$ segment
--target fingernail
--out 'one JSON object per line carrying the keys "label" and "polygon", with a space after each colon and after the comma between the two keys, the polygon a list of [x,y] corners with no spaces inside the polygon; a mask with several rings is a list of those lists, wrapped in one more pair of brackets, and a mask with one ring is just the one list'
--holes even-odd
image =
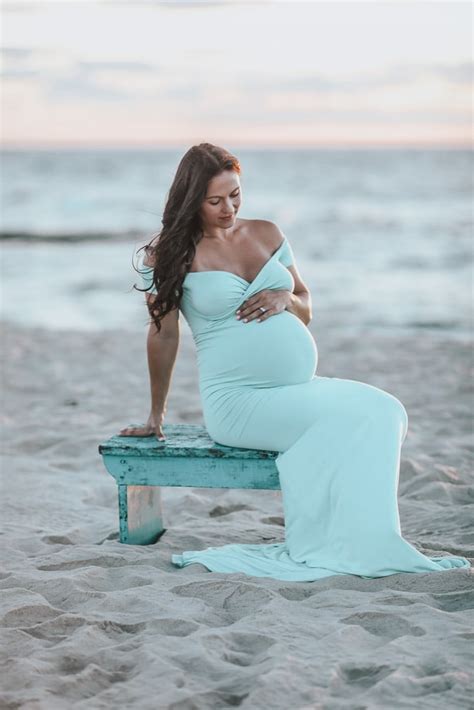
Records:
{"label": "fingernail", "polygon": [[238,319],[240,319],[240,316],[238,315],[235,317]]}
{"label": "fingernail", "polygon": [[240,313],[240,309],[236,311],[236,314],[239,314]]}
{"label": "fingernail", "polygon": [[248,320],[249,319],[244,319],[243,323],[244,322],[246,322],[247,324]]}

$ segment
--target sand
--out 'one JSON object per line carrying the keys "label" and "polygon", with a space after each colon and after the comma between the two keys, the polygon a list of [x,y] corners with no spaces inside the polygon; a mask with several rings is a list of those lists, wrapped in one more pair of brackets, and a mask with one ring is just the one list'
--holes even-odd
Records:
{"label": "sand", "polygon": [[[148,392],[144,332],[89,333],[24,329],[6,323],[3,328],[3,415],[1,625],[3,665],[0,707],[50,710],[76,708],[186,709],[239,707],[247,709],[360,708],[468,708],[472,702],[472,614],[474,595],[472,568],[425,574],[399,574],[372,580],[339,575],[309,584],[212,573],[197,564],[181,570],[170,564],[170,553],[230,542],[279,541],[283,539],[281,492],[163,489],[166,533],[155,546],[122,546],[117,540],[116,488],[97,451],[98,444],[129,423],[143,421],[147,416]],[[409,432],[403,448],[399,493],[403,536],[427,555],[460,554],[473,560],[474,534],[472,526],[472,342],[439,334],[394,335],[365,330],[359,338],[312,322],[319,349],[318,375],[354,378],[384,388],[401,399],[409,414]],[[203,423],[197,384],[194,348],[189,332],[183,331],[165,421]]]}

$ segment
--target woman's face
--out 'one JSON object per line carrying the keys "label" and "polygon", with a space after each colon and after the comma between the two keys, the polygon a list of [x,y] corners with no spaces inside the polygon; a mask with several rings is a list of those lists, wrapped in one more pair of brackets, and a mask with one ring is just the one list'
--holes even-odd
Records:
{"label": "woman's face", "polygon": [[241,189],[239,176],[234,170],[225,170],[210,180],[205,198],[201,206],[200,213],[203,230],[219,227],[223,229],[227,229],[234,226],[237,213],[241,203]]}

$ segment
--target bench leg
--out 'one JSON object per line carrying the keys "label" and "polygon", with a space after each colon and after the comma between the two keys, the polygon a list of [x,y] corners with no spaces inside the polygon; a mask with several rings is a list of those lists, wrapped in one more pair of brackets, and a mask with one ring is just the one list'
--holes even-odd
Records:
{"label": "bench leg", "polygon": [[159,487],[149,486],[124,485],[120,484],[118,488],[119,522],[119,538],[121,543],[140,545],[154,544],[165,531],[163,524],[161,505],[161,492]]}

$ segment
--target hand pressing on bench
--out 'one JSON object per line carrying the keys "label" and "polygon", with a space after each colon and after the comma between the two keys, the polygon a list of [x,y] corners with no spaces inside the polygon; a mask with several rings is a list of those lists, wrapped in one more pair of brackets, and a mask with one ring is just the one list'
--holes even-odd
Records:
{"label": "hand pressing on bench", "polygon": [[[175,308],[162,319],[160,332],[158,332],[155,323],[150,323],[147,338],[147,357],[150,380],[150,414],[145,426],[128,427],[120,430],[120,436],[128,436],[143,437],[156,435],[157,439],[163,442],[166,438],[162,430],[163,422],[167,407],[167,395],[179,343],[179,309]],[[148,304],[154,302],[154,297],[147,293],[146,297]]]}
{"label": "hand pressing on bench", "polygon": [[126,436],[143,437],[156,435],[159,440],[165,440],[165,436],[162,429],[166,407],[162,412],[157,414],[151,413],[145,425],[143,426],[131,427],[127,427],[119,431],[119,436]]}

